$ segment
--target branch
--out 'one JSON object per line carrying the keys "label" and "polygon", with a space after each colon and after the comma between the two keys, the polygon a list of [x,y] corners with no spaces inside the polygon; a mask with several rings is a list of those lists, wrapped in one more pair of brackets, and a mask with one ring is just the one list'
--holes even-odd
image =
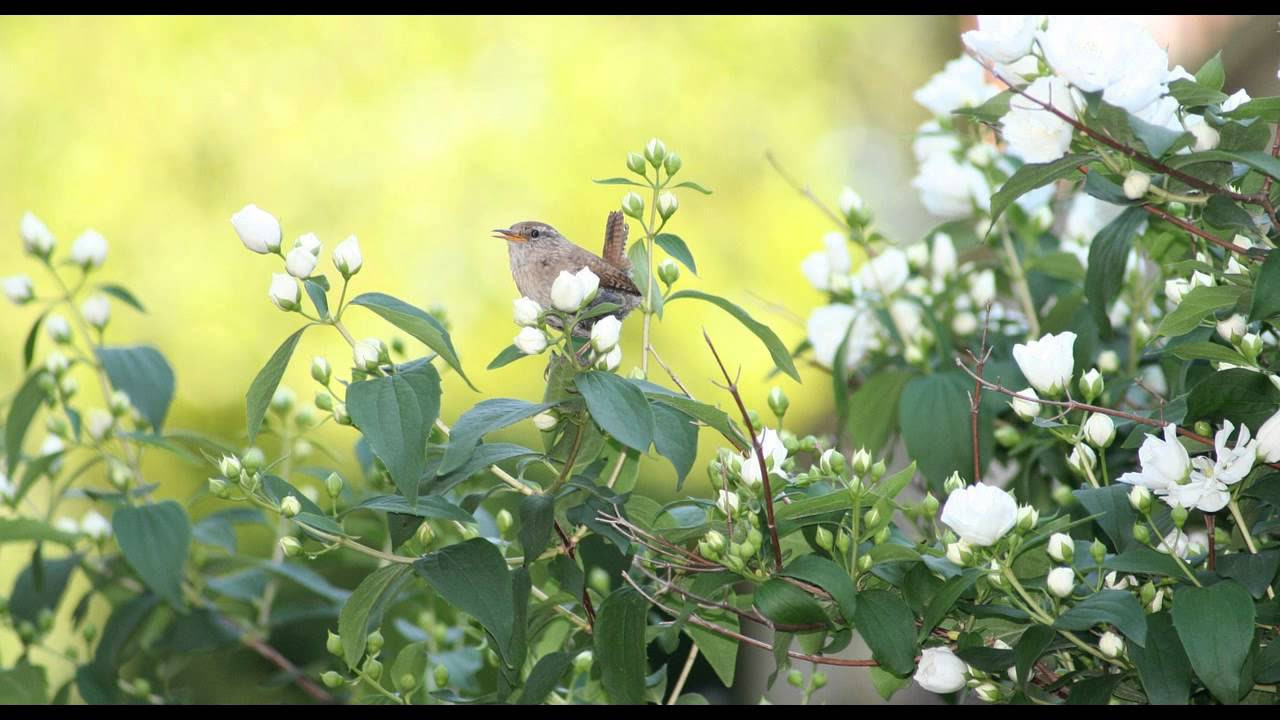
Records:
{"label": "branch", "polygon": [[971,436],[973,463],[973,483],[980,483],[981,475],[980,440],[979,433],[979,419],[982,385],[982,377],[985,365],[991,354],[991,350],[987,344],[990,316],[991,303],[988,303],[985,310],[985,316],[979,353],[977,357],[970,351],[966,351],[975,363],[977,379],[975,383],[974,392],[970,395],[971,413]]}

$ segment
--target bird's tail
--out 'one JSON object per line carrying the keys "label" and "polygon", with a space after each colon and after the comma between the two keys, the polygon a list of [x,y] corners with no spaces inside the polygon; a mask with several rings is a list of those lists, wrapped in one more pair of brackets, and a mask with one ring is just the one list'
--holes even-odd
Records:
{"label": "bird's tail", "polygon": [[631,266],[626,254],[626,245],[629,229],[624,216],[620,210],[616,210],[609,213],[606,225],[604,245],[602,255],[603,259],[616,267],[625,271],[629,271]]}

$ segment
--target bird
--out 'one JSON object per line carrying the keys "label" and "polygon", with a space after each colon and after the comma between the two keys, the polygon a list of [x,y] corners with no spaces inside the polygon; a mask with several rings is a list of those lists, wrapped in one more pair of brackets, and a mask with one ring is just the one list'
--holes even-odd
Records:
{"label": "bird", "polygon": [[[551,287],[561,272],[575,273],[586,267],[600,278],[598,293],[591,303],[591,308],[605,302],[619,306],[616,310],[583,320],[573,327],[574,337],[589,337],[591,328],[597,320],[611,314],[621,321],[641,303],[642,295],[630,275],[631,267],[626,254],[626,244],[629,228],[621,211],[612,211],[607,218],[602,256],[598,256],[571,242],[549,224],[537,221],[518,222],[507,228],[494,229],[495,237],[507,240],[511,273],[519,292],[545,308],[552,307]],[[548,323],[559,328],[559,318],[548,317]]]}

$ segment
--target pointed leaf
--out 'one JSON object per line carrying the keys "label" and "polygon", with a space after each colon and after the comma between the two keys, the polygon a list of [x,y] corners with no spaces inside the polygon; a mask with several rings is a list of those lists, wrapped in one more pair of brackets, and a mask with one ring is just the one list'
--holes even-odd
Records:
{"label": "pointed leaf", "polygon": [[347,406],[353,423],[367,438],[373,451],[385,464],[398,490],[413,505],[418,495],[418,484],[425,467],[425,447],[429,433],[439,414],[441,392],[439,375],[431,363],[421,362],[411,369],[391,375],[352,383],[347,390]]}
{"label": "pointed leaf", "polygon": [[292,333],[275,351],[254,379],[246,395],[247,427],[248,439],[252,443],[261,427],[262,421],[293,353],[302,335],[310,324]]}
{"label": "pointed leaf", "polygon": [[476,389],[464,372],[449,334],[440,322],[426,312],[410,304],[388,295],[380,293],[365,293],[351,300],[350,304],[367,308],[422,342],[435,352],[456,371],[472,389]]}
{"label": "pointed leaf", "polygon": [[112,528],[126,561],[150,589],[176,607],[183,606],[181,588],[191,535],[191,528],[186,512],[176,501],[165,501],[150,505],[121,507],[112,516]]}
{"label": "pointed leaf", "polygon": [[802,382],[790,354],[786,347],[769,327],[755,320],[744,310],[735,304],[721,297],[694,290],[680,290],[666,298],[667,303],[684,298],[694,298],[713,304],[730,314],[761,340],[768,350],[777,368],[799,382]]}

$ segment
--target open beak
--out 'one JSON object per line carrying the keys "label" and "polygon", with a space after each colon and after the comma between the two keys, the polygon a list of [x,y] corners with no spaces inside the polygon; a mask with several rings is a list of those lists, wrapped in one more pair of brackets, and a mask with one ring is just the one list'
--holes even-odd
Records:
{"label": "open beak", "polygon": [[495,229],[492,232],[494,233],[493,237],[512,241],[523,241],[523,237],[509,229]]}

